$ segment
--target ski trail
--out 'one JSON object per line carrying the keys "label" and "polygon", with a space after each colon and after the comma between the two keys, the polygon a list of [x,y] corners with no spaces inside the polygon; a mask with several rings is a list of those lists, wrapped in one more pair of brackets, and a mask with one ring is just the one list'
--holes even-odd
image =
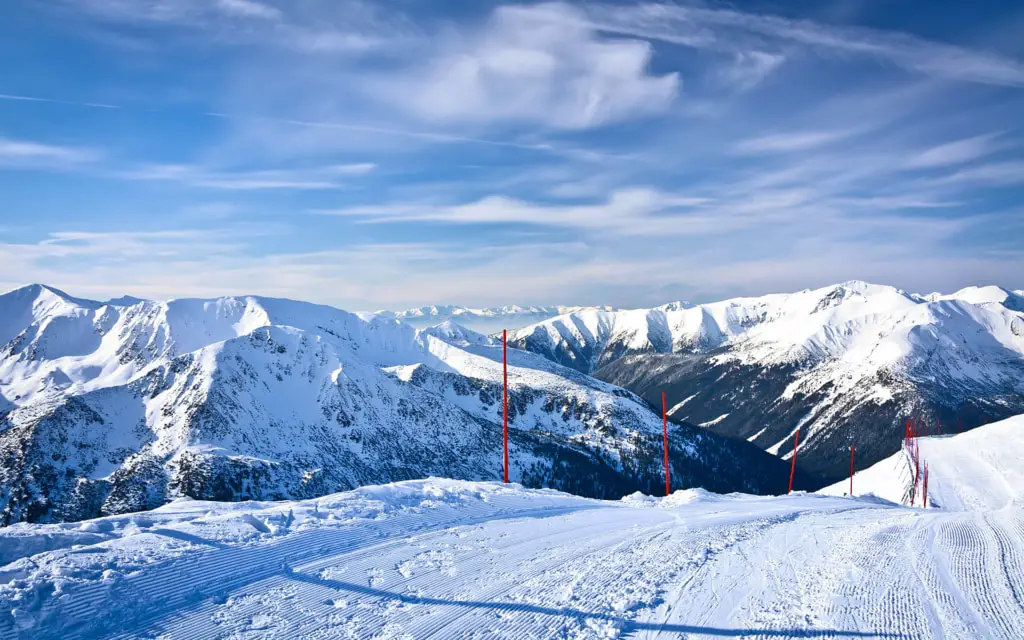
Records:
{"label": "ski trail", "polygon": [[[682,491],[665,500],[594,501],[553,494],[524,496],[509,492],[463,503],[363,514],[362,506],[330,524],[293,517],[289,508],[249,509],[227,520],[231,536],[203,538],[216,525],[192,520],[181,529],[148,526],[116,539],[41,553],[3,568],[15,578],[0,588],[0,638],[183,638],[192,639],[377,638],[766,638],[987,638],[1020,640],[1024,626],[1024,518],[1016,507],[985,511],[921,510],[867,500],[800,495],[770,498]],[[253,536],[239,535],[237,527],[254,529]]]}

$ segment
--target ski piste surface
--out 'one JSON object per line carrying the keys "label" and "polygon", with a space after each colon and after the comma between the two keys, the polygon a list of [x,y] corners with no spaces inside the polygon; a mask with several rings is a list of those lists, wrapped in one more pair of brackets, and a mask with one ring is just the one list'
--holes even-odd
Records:
{"label": "ski piste surface", "polygon": [[[933,435],[914,439],[920,464],[926,465],[929,473],[928,504],[949,511],[978,511],[1008,509],[1024,509],[1024,414],[983,426],[961,434]],[[921,475],[905,445],[904,450],[854,474],[854,492],[858,495],[872,495],[894,502],[910,504],[915,475]],[[825,495],[845,495],[849,490],[848,482],[843,481],[821,490]],[[923,497],[918,476],[917,504],[922,504]]]}
{"label": "ski piste surface", "polygon": [[806,494],[766,497],[685,490],[663,499],[634,495],[619,501],[599,501],[514,485],[429,479],[366,487],[309,501],[273,503],[215,503],[180,500],[154,511],[58,525],[17,525],[0,530],[0,635],[4,638],[546,638],[811,637],[834,638],[1021,638],[1024,625],[1024,515],[1018,506],[982,511],[921,510],[882,501]]}

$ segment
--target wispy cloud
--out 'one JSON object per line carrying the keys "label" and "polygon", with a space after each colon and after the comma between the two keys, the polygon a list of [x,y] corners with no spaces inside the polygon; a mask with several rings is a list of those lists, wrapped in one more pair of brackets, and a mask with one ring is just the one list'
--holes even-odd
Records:
{"label": "wispy cloud", "polygon": [[[530,203],[502,196],[491,196],[475,202],[450,206],[441,206],[422,204],[397,204],[314,211],[316,213],[355,217],[378,223],[416,220],[463,224],[483,224],[512,223],[596,230],[607,230],[630,235],[664,234],[667,230],[663,220],[658,220],[658,215],[674,211],[691,210],[706,203],[706,199],[672,195],[650,189],[635,188],[616,191],[604,202],[585,205],[559,205]],[[715,222],[703,217],[678,217],[672,221],[672,234],[686,234],[716,226]]]}
{"label": "wispy cloud", "polygon": [[653,48],[646,42],[604,38],[584,23],[582,14],[568,5],[545,5],[538,7],[498,7],[482,32],[448,43],[439,55],[404,74],[366,83],[369,94],[421,120],[446,123],[461,122],[477,123],[512,122],[537,123],[557,128],[583,129],[639,115],[662,112],[672,103],[680,88],[679,74],[652,75],[648,70]]}
{"label": "wispy cloud", "polygon": [[103,29],[107,25],[129,25],[141,27],[172,27],[182,32],[171,35],[190,37],[198,34],[212,36],[201,43],[206,46],[239,45],[265,45],[288,50],[318,54],[360,54],[397,44],[414,36],[409,23],[399,12],[389,12],[386,17],[377,5],[359,0],[313,0],[301,3],[275,3],[253,0],[149,0],[142,2],[131,0],[61,0],[58,4],[70,14],[78,14],[93,22],[93,28]]}
{"label": "wispy cloud", "polygon": [[992,153],[1002,146],[998,141],[998,134],[991,133],[953,141],[935,146],[920,153],[910,159],[907,165],[913,168],[929,168],[966,163]]}
{"label": "wispy cloud", "polygon": [[[262,292],[367,308],[446,301],[473,304],[528,302],[654,304],[676,297],[714,297],[798,288],[849,278],[878,279],[909,288],[945,289],[1023,271],[1017,191],[1021,181],[1022,66],[1014,54],[992,53],[982,27],[963,30],[957,47],[911,34],[913,20],[894,19],[905,32],[849,27],[695,4],[614,3],[422,4],[319,0],[58,0],[63,37],[79,34],[103,73],[76,82],[39,78],[39,98],[3,86],[0,105],[22,129],[5,126],[0,165],[62,169],[39,178],[62,181],[68,168],[111,181],[100,228],[130,229],[139,221],[116,208],[141,209],[154,185],[116,183],[115,179],[169,185],[168,214],[146,218],[146,231],[81,236],[76,221],[91,210],[53,182],[53,208],[0,245],[0,273],[49,282],[86,295],[100,289],[151,296]],[[111,48],[93,34],[145,40],[143,61]],[[246,236],[252,213],[283,225],[272,238]],[[42,107],[47,103],[110,108],[85,99],[95,94],[123,106],[113,113]],[[44,205],[14,189],[9,211],[44,211]],[[94,86],[79,103],[58,87]],[[69,119],[49,129],[38,126],[46,116]],[[294,211],[314,211],[291,230]],[[157,82],[168,88],[161,96],[147,93]]]}
{"label": "wispy cloud", "polygon": [[785,61],[785,56],[779,53],[769,53],[760,51],[736,52],[731,62],[719,73],[720,80],[726,85],[741,91],[747,91],[758,85],[778,69]]}
{"label": "wispy cloud", "polygon": [[742,154],[764,154],[793,152],[810,150],[847,137],[851,135],[851,131],[801,131],[793,132],[772,134],[740,141],[735,146],[735,152]]}
{"label": "wispy cloud", "polygon": [[1024,161],[1016,160],[993,162],[963,169],[939,180],[938,182],[975,184],[996,186],[1007,185],[1024,184]]}
{"label": "wispy cloud", "polygon": [[1014,58],[933,41],[899,32],[857,27],[841,27],[769,15],[695,6],[644,3],[631,6],[600,4],[586,6],[590,22],[605,31],[658,40],[698,48],[729,51],[750,51],[766,38],[781,43],[793,43],[824,53],[861,56],[890,62],[910,70],[937,77],[988,84],[1019,87],[1024,85],[1024,63]]}
{"label": "wispy cloud", "polygon": [[333,165],[302,170],[216,171],[193,165],[160,164],[113,172],[112,176],[126,180],[178,182],[196,187],[231,190],[322,190],[337,189],[345,187],[337,178],[367,175],[377,167],[372,163],[356,163],[344,165]]}
{"label": "wispy cloud", "polygon": [[94,150],[75,147],[60,146],[32,141],[8,139],[0,137],[0,165],[31,168],[64,167],[89,162],[98,158],[100,154]]}
{"label": "wispy cloud", "polygon": [[23,95],[0,94],[0,100],[24,102],[33,102],[48,103],[104,109],[119,109],[121,106],[102,103],[63,100],[57,99]]}
{"label": "wispy cloud", "polygon": [[251,0],[215,0],[218,8],[228,13],[248,17],[271,20],[276,20],[281,18],[283,14],[280,10],[272,6]]}

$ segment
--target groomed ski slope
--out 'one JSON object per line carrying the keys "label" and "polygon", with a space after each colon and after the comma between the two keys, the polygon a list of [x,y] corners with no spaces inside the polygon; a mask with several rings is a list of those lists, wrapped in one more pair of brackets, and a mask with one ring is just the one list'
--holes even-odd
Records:
{"label": "groomed ski slope", "polygon": [[[678,491],[665,500],[635,495],[619,501],[600,501],[500,484],[431,479],[368,487],[303,502],[237,504],[178,501],[151,512],[57,525],[17,525],[0,530],[0,636],[7,638],[159,637],[172,638],[721,638],[1024,638],[1024,519],[1020,499],[1021,466],[1003,467],[1014,454],[1006,441],[1024,437],[1021,417],[938,442],[961,441],[942,456],[923,443],[930,461],[935,499],[951,508],[922,510],[877,499],[801,494],[785,497],[721,496],[698,490]],[[978,501],[953,483],[971,470],[970,482],[993,488],[1005,483],[1012,500]],[[971,453],[964,442],[1001,440],[988,450],[1005,456]]]}

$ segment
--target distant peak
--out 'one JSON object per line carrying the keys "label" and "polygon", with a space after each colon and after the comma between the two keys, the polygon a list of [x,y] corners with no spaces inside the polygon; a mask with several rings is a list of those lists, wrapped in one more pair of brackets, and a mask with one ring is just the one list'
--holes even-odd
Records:
{"label": "distant peak", "polygon": [[664,311],[679,311],[687,309],[693,308],[694,305],[687,301],[675,301],[663,305],[657,308]]}
{"label": "distant peak", "polygon": [[833,288],[841,288],[850,291],[864,293],[872,289],[892,289],[892,287],[885,285],[878,285],[861,280],[848,280],[837,285]]}
{"label": "distant peak", "polygon": [[86,307],[95,307],[101,305],[98,302],[74,297],[61,290],[49,285],[37,283],[33,283],[16,288],[4,294],[1,297],[19,299],[30,299],[34,300],[49,296],[49,297],[56,298],[68,303]]}
{"label": "distant peak", "polygon": [[131,306],[142,303],[149,302],[148,300],[128,295],[124,295],[117,298],[113,298],[106,301],[106,304],[113,306]]}
{"label": "distant peak", "polygon": [[448,319],[432,327],[423,330],[424,334],[430,335],[445,341],[454,341],[479,344],[489,342],[487,336],[466,328],[450,319]]}

